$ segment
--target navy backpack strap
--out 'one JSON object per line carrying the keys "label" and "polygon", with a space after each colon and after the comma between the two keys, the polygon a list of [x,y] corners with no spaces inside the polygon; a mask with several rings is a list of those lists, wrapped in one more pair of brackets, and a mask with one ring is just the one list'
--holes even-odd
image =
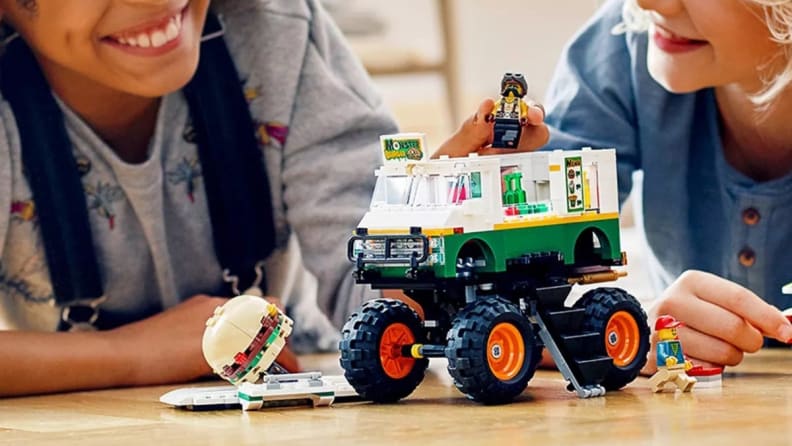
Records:
{"label": "navy backpack strap", "polygon": [[[256,279],[256,265],[271,254],[275,244],[270,187],[264,166],[263,155],[255,136],[255,129],[235,65],[222,38],[210,38],[203,41],[198,69],[194,77],[184,89],[197,137],[205,188],[209,199],[209,209],[212,223],[215,251],[221,264],[231,276],[238,276],[241,287],[249,287]],[[214,14],[208,14],[204,36],[220,36],[224,30],[220,21]],[[266,283],[258,286],[266,293]]]}
{"label": "navy backpack strap", "polygon": [[10,43],[4,55],[0,59],[0,86],[3,95],[12,107],[19,133],[25,174],[33,194],[38,221],[44,243],[47,262],[56,302],[62,304],[99,298],[103,293],[97,260],[94,251],[85,247],[94,247],[91,233],[85,195],[62,114],[32,53],[22,39],[17,38]]}
{"label": "navy backpack strap", "polygon": [[[237,276],[244,287],[255,284],[258,275],[263,282],[258,286],[265,291],[260,263],[274,250],[275,239],[270,190],[263,158],[255,138],[254,127],[238,74],[222,36],[223,27],[217,17],[210,13],[207,19],[199,66],[194,77],[184,89],[198,141],[198,146],[211,217],[216,254],[226,276]],[[109,328],[119,324],[102,320],[96,306],[105,299],[95,250],[84,248],[93,246],[86,199],[62,113],[32,53],[22,39],[14,39],[0,59],[0,89],[12,108],[20,135],[25,173],[32,191],[42,235],[56,303],[64,309],[60,330],[70,328],[66,321]]]}

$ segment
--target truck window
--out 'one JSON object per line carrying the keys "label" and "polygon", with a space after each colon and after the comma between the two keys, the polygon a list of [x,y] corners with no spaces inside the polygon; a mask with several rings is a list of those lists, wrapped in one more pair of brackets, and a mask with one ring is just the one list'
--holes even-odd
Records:
{"label": "truck window", "polygon": [[502,202],[504,215],[509,216],[540,214],[548,212],[551,208],[549,198],[549,189],[547,181],[537,181],[525,178],[522,170],[516,166],[508,166],[501,169]]}
{"label": "truck window", "polygon": [[379,176],[376,184],[371,203],[372,207],[405,205],[412,206],[441,206],[456,205],[473,198],[482,198],[480,171],[455,175],[443,175],[431,174]]}

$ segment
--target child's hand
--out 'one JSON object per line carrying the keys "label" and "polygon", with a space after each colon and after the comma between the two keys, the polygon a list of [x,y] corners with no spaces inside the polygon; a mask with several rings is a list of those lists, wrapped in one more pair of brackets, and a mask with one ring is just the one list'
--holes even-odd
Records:
{"label": "child's hand", "polygon": [[493,154],[514,153],[518,151],[531,151],[539,148],[546,144],[549,138],[549,130],[544,121],[545,114],[543,108],[538,104],[529,104],[526,120],[522,130],[517,150],[513,149],[494,149],[490,148],[493,138],[493,121],[488,118],[491,114],[495,102],[489,98],[481,103],[476,113],[465,121],[456,133],[443,143],[433,156],[447,155],[453,157],[462,157],[474,152],[481,154]]}
{"label": "child's hand", "polygon": [[128,384],[139,385],[189,381],[212,373],[202,354],[201,344],[206,321],[213,313],[215,308],[225,303],[227,299],[202,295],[192,297],[173,307],[146,319],[122,326],[108,332],[108,336],[116,342],[120,349],[124,349],[129,352],[134,361],[129,365],[131,382]]}
{"label": "child's hand", "polygon": [[[226,303],[229,299],[199,295],[190,298],[176,306],[146,319],[123,326],[109,332],[121,348],[128,349],[135,361],[129,364],[132,384],[139,385],[187,381],[212,373],[203,356],[201,347],[206,321],[213,313],[215,308]],[[291,372],[299,372],[299,366],[295,355],[286,346],[276,360],[285,368]]]}
{"label": "child's hand", "polygon": [[[669,314],[686,324],[678,332],[685,355],[691,358],[695,363],[706,367],[736,365],[742,361],[744,353],[757,352],[763,345],[765,336],[787,343],[792,337],[792,325],[778,309],[766,303],[754,293],[735,283],[709,273],[689,270],[682,274],[665,292],[662,298],[649,312],[650,325],[661,314]],[[653,332],[652,347],[644,373],[653,373],[656,367],[655,350],[657,339]]]}

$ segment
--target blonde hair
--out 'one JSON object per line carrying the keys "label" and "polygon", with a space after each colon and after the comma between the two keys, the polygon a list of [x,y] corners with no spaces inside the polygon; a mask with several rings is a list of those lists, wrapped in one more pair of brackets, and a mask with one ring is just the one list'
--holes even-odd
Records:
{"label": "blonde hair", "polygon": [[[792,85],[792,0],[750,0],[762,7],[764,18],[773,41],[780,45],[784,69],[777,73],[763,76],[764,88],[750,98],[758,108],[767,108],[788,86]],[[612,29],[614,33],[619,34],[629,31],[643,32],[648,29],[650,22],[648,13],[639,7],[636,0],[625,0],[622,13],[623,22]],[[773,61],[768,61],[764,65],[757,68],[760,72],[771,65]]]}

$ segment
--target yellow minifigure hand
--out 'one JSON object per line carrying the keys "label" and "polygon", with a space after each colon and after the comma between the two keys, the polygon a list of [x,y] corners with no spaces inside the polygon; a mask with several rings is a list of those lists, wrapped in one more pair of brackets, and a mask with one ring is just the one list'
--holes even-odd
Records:
{"label": "yellow minifigure hand", "polygon": [[669,356],[671,357],[667,357],[665,361],[665,365],[668,367],[676,365],[678,362],[677,358],[673,356]]}
{"label": "yellow minifigure hand", "polygon": [[692,362],[688,360],[686,360],[685,363],[685,371],[686,371],[690,370],[693,366]]}

